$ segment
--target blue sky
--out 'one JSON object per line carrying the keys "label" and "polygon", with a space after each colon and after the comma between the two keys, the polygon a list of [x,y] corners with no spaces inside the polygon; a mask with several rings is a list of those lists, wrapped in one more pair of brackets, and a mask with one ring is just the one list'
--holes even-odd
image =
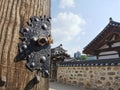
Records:
{"label": "blue sky", "polygon": [[52,8],[51,10],[52,20],[52,32],[54,40],[54,45],[53,43],[52,47],[55,47],[59,45],[59,44],[63,44],[63,48],[65,48],[72,57],[74,53],[74,52],[78,51],[82,52],[83,48],[92,40],[96,37],[95,36],[99,34],[109,22],[109,18],[112,17],[113,20],[119,22],[120,20],[120,0],[52,0],[51,4]]}

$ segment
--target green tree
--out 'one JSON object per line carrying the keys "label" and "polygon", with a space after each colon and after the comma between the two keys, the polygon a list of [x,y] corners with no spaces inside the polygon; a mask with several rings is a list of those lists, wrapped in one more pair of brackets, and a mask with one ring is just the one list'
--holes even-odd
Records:
{"label": "green tree", "polygon": [[79,59],[83,60],[87,60],[88,58],[88,56],[86,55],[81,55],[81,58]]}

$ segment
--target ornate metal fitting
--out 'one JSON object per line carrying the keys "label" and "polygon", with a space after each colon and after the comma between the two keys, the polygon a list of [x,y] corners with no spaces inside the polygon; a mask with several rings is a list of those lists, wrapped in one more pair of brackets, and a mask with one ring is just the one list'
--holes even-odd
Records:
{"label": "ornate metal fitting", "polygon": [[21,38],[20,36],[21,41],[18,46],[19,48],[19,55],[18,55],[16,60],[18,61],[21,60],[25,60],[23,59],[27,60],[27,62],[26,67],[31,71],[40,71],[42,72],[42,76],[46,78],[49,76],[49,65],[51,53],[51,49],[50,44],[52,43],[51,32],[51,18],[49,17],[43,16],[45,17],[41,17],[33,16],[35,17],[31,17],[27,27],[23,27],[20,31],[21,35],[22,33]]}

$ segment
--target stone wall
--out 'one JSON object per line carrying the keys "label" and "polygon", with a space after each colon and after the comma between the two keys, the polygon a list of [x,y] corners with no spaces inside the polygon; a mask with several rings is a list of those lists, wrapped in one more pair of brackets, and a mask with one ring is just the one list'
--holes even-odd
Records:
{"label": "stone wall", "polygon": [[111,65],[95,66],[94,65],[90,66],[82,66],[76,65],[78,66],[74,65],[72,66],[66,65],[68,66],[60,65],[58,66],[57,75],[57,81],[62,83],[74,85],[83,86],[83,85],[87,88],[91,88],[93,90],[120,90],[120,64],[115,65],[112,63]]}

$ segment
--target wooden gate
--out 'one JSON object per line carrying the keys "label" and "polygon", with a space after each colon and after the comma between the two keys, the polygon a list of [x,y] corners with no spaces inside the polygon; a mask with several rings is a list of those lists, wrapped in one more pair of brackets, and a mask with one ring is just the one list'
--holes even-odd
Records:
{"label": "wooden gate", "polygon": [[[27,84],[33,77],[34,76],[33,73],[28,70],[25,66],[26,61],[23,61],[15,63],[14,60],[18,52],[19,34],[21,27],[26,26],[26,22],[28,21],[31,16],[44,16],[42,15],[50,16],[50,6],[51,0],[0,0],[0,90],[24,90],[24,89]],[[48,79],[45,79],[41,77],[40,83],[39,83],[31,90],[48,90],[49,86],[49,84]],[[42,73],[38,74],[41,75],[41,74]]]}

